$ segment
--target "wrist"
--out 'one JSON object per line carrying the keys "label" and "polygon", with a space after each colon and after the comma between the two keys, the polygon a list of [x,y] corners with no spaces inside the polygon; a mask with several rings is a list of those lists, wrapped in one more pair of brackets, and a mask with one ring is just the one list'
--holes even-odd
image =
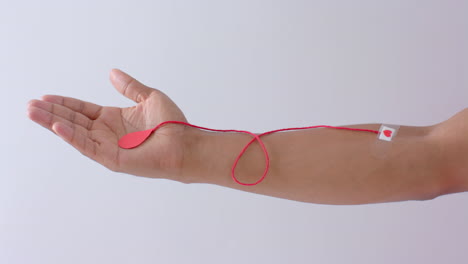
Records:
{"label": "wrist", "polygon": [[188,183],[210,183],[211,175],[219,174],[222,170],[222,167],[227,165],[226,159],[221,152],[219,139],[220,137],[219,133],[213,132],[208,132],[197,128],[187,127],[187,132],[185,137],[186,141],[182,169],[182,174],[183,182]]}
{"label": "wrist", "polygon": [[[183,178],[185,183],[209,183],[233,187],[238,185],[231,179],[231,169],[237,157],[240,153],[242,149],[252,138],[252,136],[244,133],[220,132],[211,132],[191,127],[187,131],[182,172]],[[235,172],[236,177],[242,182],[255,182],[254,178],[262,175],[264,168],[264,164],[257,161],[264,159],[263,153],[259,147],[257,142],[253,142],[245,152],[239,161],[236,167]]]}

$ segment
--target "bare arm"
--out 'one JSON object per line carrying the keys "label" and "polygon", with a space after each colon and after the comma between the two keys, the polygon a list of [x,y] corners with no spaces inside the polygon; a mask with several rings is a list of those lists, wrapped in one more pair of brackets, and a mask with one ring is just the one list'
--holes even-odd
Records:
{"label": "bare arm", "polygon": [[[384,159],[372,154],[377,140],[376,134],[370,133],[323,128],[275,133],[263,136],[262,139],[270,155],[270,169],[264,181],[254,186],[243,186],[236,183],[231,179],[230,170],[235,159],[244,145],[253,138],[247,134],[215,133],[192,129],[192,148],[186,156],[185,170],[192,183],[210,183],[250,192],[305,202],[328,204],[358,204],[413,200],[422,200],[431,199],[441,194],[442,182],[443,177],[440,164],[440,153],[434,141],[429,136],[432,127],[422,127],[402,126]],[[236,169],[236,176],[243,182],[255,182],[264,172],[264,155],[258,143],[253,143],[241,159]],[[348,125],[344,127],[379,130],[380,124],[363,124],[361,125]]]}
{"label": "bare arm", "polygon": [[[462,111],[446,121],[433,126],[424,127],[402,126],[384,160],[372,154],[376,138],[376,134],[324,128],[274,133],[261,137],[270,155],[270,169],[264,181],[254,186],[240,186],[231,179],[230,170],[235,159],[245,144],[251,140],[251,136],[241,133],[215,133],[175,124],[171,124],[158,130],[141,146],[131,150],[118,148],[118,140],[127,133],[149,129],[165,121],[172,120],[187,122],[185,116],[175,103],[161,91],[142,84],[124,72],[113,70],[109,78],[117,91],[135,102],[135,106],[124,108],[102,106],[72,98],[54,95],[43,96],[41,100],[32,100],[28,105],[28,116],[34,121],[55,133],[83,154],[111,170],[139,176],[169,179],[185,183],[210,183],[255,193],[306,202],[330,204],[356,204],[431,199],[444,194],[468,191],[468,108]],[[264,168],[264,155],[255,141],[242,157],[236,169],[236,176],[243,182],[254,182],[262,175]],[[380,124],[345,125],[345,127],[379,130]]]}

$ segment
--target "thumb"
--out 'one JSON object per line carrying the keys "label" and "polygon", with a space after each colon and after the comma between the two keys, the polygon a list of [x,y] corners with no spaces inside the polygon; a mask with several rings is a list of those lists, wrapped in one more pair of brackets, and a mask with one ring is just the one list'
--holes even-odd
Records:
{"label": "thumb", "polygon": [[112,69],[110,76],[110,80],[113,86],[123,95],[137,103],[141,102],[148,98],[151,93],[156,90],[141,83],[134,78],[129,75],[118,69]]}

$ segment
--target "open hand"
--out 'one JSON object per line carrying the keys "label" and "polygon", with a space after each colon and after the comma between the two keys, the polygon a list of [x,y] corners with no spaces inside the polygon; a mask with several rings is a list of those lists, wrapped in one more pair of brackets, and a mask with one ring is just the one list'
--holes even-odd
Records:
{"label": "open hand", "polygon": [[186,146],[185,134],[189,127],[179,124],[167,124],[158,129],[144,144],[134,149],[123,149],[118,146],[118,140],[127,133],[149,129],[164,121],[172,120],[187,122],[183,113],[169,97],[159,90],[144,85],[120,70],[113,69],[110,74],[110,80],[114,87],[123,95],[137,103],[135,106],[126,108],[105,107],[73,98],[54,95],[44,95],[41,100],[31,100],[28,105],[28,114],[30,119],[55,133],[86,156],[114,171],[129,173],[140,176],[172,179],[184,182],[184,179],[180,178]]}

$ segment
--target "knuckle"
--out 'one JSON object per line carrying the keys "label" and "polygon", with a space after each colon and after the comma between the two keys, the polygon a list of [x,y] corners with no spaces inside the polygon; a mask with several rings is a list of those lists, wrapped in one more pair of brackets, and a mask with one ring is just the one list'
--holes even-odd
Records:
{"label": "knuckle", "polygon": [[93,121],[89,119],[88,119],[86,127],[88,131],[91,130],[91,129],[93,125]]}
{"label": "knuckle", "polygon": [[138,92],[138,93],[135,99],[136,101],[136,102],[140,103],[140,102],[144,101],[145,98],[144,97],[142,93],[143,92]]}
{"label": "knuckle", "polygon": [[82,113],[83,112],[85,107],[85,103],[82,101],[80,101],[78,107],[79,112],[78,110],[78,112]]}
{"label": "knuckle", "polygon": [[135,80],[136,79],[132,78],[124,85],[123,89],[123,93],[126,97],[128,91],[130,87],[133,83]]}
{"label": "knuckle", "polygon": [[72,111],[70,111],[69,118],[70,121],[73,122],[75,121],[76,117],[76,112]]}

